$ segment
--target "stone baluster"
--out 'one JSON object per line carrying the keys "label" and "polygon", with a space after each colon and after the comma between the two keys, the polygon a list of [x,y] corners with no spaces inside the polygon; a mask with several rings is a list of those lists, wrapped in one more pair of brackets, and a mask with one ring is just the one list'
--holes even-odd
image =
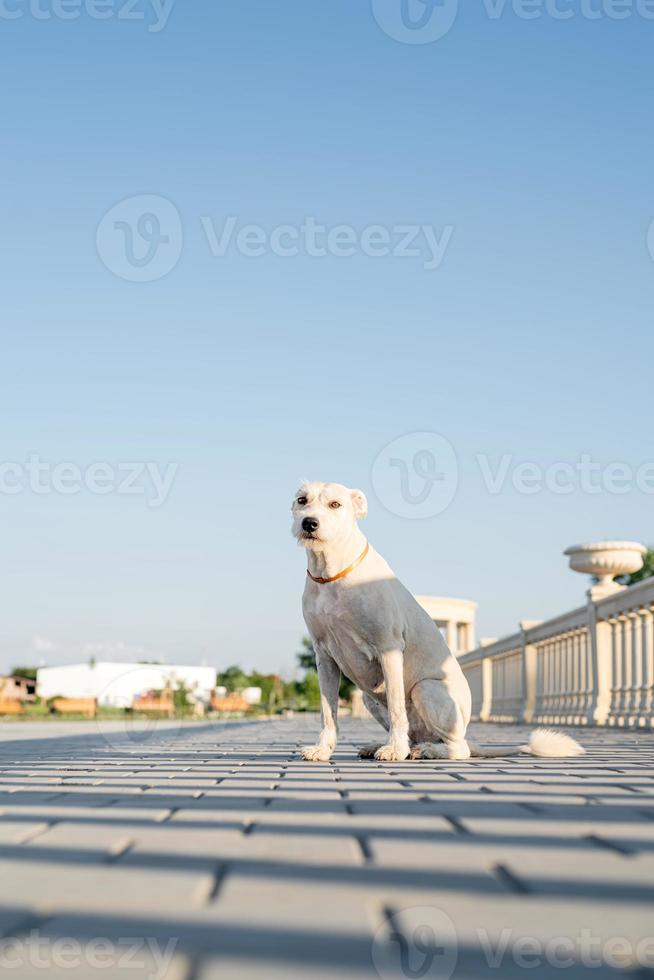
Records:
{"label": "stone baluster", "polygon": [[580,635],[579,630],[574,630],[571,637],[571,643],[572,649],[569,676],[570,690],[571,694],[569,704],[569,710],[571,715],[576,719],[579,713],[579,709],[581,701],[580,672],[580,658],[581,654]]}
{"label": "stone baluster", "polygon": [[590,660],[592,672],[592,689],[587,717],[589,724],[600,725],[606,724],[613,707],[612,679],[614,675],[612,670],[613,628],[609,622],[598,620],[596,604],[591,600],[588,605],[588,618],[590,642]]}
{"label": "stone baluster", "polygon": [[642,681],[642,691],[640,717],[644,724],[654,728],[654,720],[652,716],[654,705],[654,617],[652,608],[643,608],[638,611],[641,618]]}
{"label": "stone baluster", "polygon": [[623,705],[622,692],[623,677],[622,662],[622,636],[620,623],[618,617],[613,616],[608,619],[611,631],[611,683],[612,687],[611,706],[611,717],[614,722],[620,717]]}
{"label": "stone baluster", "polygon": [[492,686],[493,680],[492,659],[489,657],[483,659],[481,663],[482,674],[481,675],[481,687],[482,693],[481,704],[479,714],[480,721],[488,721],[490,716],[492,704]]}
{"label": "stone baluster", "polygon": [[522,720],[527,723],[532,723],[534,716],[538,697],[542,687],[542,657],[538,658],[538,649],[534,644],[526,644],[523,630],[523,669],[522,673],[523,701],[523,707]]}
{"label": "stone baluster", "polygon": [[629,635],[629,646],[631,657],[631,692],[629,718],[629,722],[638,725],[642,703],[643,667],[642,634],[638,612],[631,610],[627,614],[628,623],[627,628]]}
{"label": "stone baluster", "polygon": [[630,623],[628,617],[625,613],[621,613],[619,617],[621,640],[622,686],[622,699],[621,712],[623,724],[627,724],[632,702],[632,662],[631,653],[632,639]]}

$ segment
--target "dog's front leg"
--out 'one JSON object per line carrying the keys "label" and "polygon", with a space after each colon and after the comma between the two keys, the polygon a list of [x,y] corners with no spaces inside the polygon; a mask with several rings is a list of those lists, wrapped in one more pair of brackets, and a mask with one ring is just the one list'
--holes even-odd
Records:
{"label": "dog's front leg", "polygon": [[316,657],[321,699],[322,730],[317,745],[304,747],[303,752],[303,758],[308,761],[316,761],[325,762],[329,760],[336,746],[337,740],[337,720],[340,679],[340,669],[333,659],[327,654],[323,652],[317,652]]}
{"label": "dog's front leg", "polygon": [[389,721],[389,741],[375,752],[375,758],[380,761],[402,761],[408,757],[410,749],[408,731],[409,727],[406,706],[403,672],[403,652],[398,648],[384,652],[381,656],[381,663],[384,677]]}

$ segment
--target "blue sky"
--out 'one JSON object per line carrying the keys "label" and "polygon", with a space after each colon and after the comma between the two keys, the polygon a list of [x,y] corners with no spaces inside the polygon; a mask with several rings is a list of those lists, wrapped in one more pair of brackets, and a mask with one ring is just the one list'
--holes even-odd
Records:
{"label": "blue sky", "polygon": [[[305,563],[289,534],[289,502],[299,478],[330,479],[361,487],[370,497],[366,532],[412,591],[475,598],[481,635],[509,633],[520,618],[544,618],[581,603],[586,582],[568,570],[561,551],[576,541],[623,537],[653,543],[653,496],[628,481],[627,492],[519,493],[509,479],[498,494],[487,491],[477,458],[550,467],[589,455],[604,466],[621,461],[635,470],[652,458],[651,405],[653,262],[646,241],[654,214],[651,56],[654,26],[634,5],[624,20],[609,17],[610,0],[593,0],[598,18],[584,17],[581,3],[559,1],[573,17],[524,19],[509,3],[498,18],[481,2],[463,4],[449,33],[429,44],[402,43],[382,29],[369,0],[217,0],[174,4],[161,31],[146,0],[133,9],[145,19],[124,19],[124,0],[108,0],[108,19],[97,20],[83,3],[76,19],[62,20],[49,0],[36,8],[6,0],[0,26],[0,73],[7,98],[3,115],[2,463],[22,464],[31,456],[85,470],[93,463],[176,465],[176,478],[163,505],[151,507],[144,493],[0,493],[2,525],[0,668],[27,661],[66,662],[95,653],[290,670],[303,628],[299,603]],[[204,228],[221,229],[229,216],[269,232],[282,225],[297,229],[309,218],[329,228],[345,224],[359,238],[369,227],[425,226],[451,235],[438,268],[424,269],[424,257],[307,255],[212,253]],[[455,449],[459,488],[447,509],[423,520],[404,517],[372,482],[373,462],[389,443],[414,432],[440,432]],[[140,283],[116,274],[106,253],[127,240],[104,215],[121,202],[145,196],[170,202],[182,225],[168,240],[176,261],[167,275]],[[401,0],[374,0],[385,17],[397,18]]]}

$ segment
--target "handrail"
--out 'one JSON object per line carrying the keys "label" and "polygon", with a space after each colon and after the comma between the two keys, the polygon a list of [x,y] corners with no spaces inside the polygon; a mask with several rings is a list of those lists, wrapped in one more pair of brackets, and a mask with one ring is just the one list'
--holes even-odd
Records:
{"label": "handrail", "polygon": [[588,599],[587,604],[540,623],[526,625],[520,631],[469,652],[458,659],[471,684],[474,717],[485,720],[619,726],[654,728],[654,576],[599,600]]}

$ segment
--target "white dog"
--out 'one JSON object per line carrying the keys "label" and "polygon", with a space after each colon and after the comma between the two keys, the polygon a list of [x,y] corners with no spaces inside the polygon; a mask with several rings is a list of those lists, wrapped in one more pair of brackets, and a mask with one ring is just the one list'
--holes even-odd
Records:
{"label": "white dog", "polygon": [[307,579],[303,597],[303,613],[315,650],[320,687],[323,726],[318,744],[302,750],[306,760],[327,762],[336,747],[338,695],[341,672],[362,690],[365,706],[389,733],[387,744],[364,747],[358,754],[387,762],[407,759],[466,759],[472,756],[495,757],[523,753],[554,757],[581,754],[585,750],[567,735],[540,730],[532,734],[529,745],[512,752],[479,749],[465,739],[471,712],[471,692],[459,664],[449,650],[438,628],[396,577],[384,559],[368,543],[356,523],[368,513],[365,494],[339,484],[312,482],[303,484],[293,500],[293,533],[308,555]]}

